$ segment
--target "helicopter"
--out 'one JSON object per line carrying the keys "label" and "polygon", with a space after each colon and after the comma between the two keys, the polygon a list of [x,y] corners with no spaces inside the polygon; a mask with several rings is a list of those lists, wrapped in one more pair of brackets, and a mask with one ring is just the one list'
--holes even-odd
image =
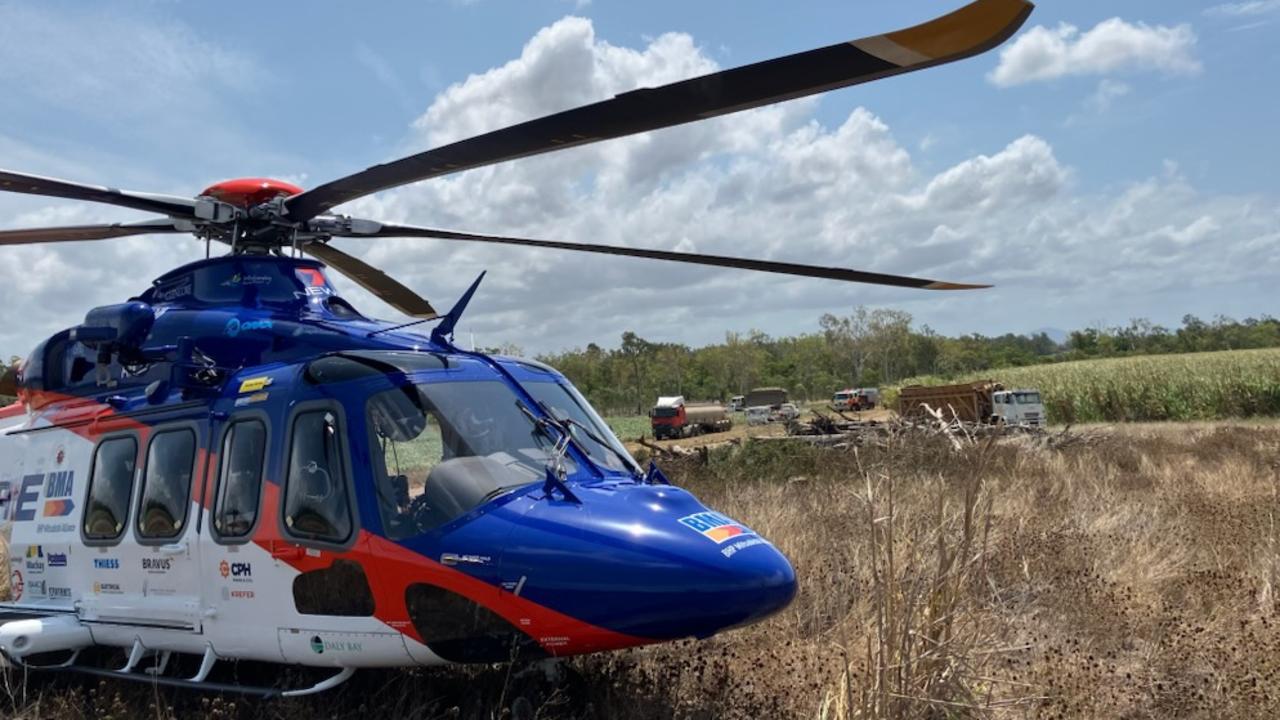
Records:
{"label": "helicopter", "polygon": [[[538,362],[463,349],[452,336],[484,273],[446,313],[383,271],[333,247],[332,239],[429,238],[604,254],[931,290],[965,290],[978,285],[778,261],[491,235],[387,223],[334,213],[334,207],[379,191],[520,158],[687,123],[953,62],[990,50],[1011,37],[1034,9],[1026,0],[979,0],[924,24],[613,97],[388,162],[309,189],[262,177],[216,183],[193,198],[130,191],[0,170],[0,190],[115,205],[155,215],[136,222],[0,231],[0,246],[186,233],[206,243],[206,258],[172,270],[125,303],[90,309],[82,323],[52,335],[0,378],[0,394],[19,398],[0,410],[0,535],[8,542],[10,599],[0,603],[0,661],[31,670],[67,670],[171,686],[281,696],[317,694],[342,684],[358,670],[563,657],[711,635],[759,621],[785,608],[797,591],[796,575],[787,558],[763,536],[671,484],[656,465],[640,466],[589,403],[560,372]],[[286,689],[219,681],[219,671],[237,660],[325,670],[316,683]],[[413,320],[399,323],[368,318],[337,293],[326,272],[338,271]],[[230,247],[227,255],[211,256],[213,242]]]}

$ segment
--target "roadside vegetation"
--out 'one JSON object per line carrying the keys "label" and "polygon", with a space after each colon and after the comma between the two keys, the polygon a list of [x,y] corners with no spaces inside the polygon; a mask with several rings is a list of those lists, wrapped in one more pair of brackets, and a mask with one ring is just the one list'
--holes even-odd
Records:
{"label": "roadside vegetation", "polygon": [[1280,583],[1280,424],[1204,423],[1121,426],[1078,434],[1010,438],[956,450],[945,436],[909,436],[881,446],[829,450],[788,443],[750,443],[665,465],[673,481],[762,532],[792,559],[801,585],[791,607],[764,623],[715,637],[570,660],[558,675],[503,666],[360,673],[350,684],[323,696],[274,703],[196,694],[65,675],[34,676],[24,687],[15,673],[0,683],[0,717],[40,720],[51,718],[484,718],[796,718],[823,720],[862,718],[1087,718],[1110,717],[1263,718],[1280,716],[1280,624],[1276,617]]}

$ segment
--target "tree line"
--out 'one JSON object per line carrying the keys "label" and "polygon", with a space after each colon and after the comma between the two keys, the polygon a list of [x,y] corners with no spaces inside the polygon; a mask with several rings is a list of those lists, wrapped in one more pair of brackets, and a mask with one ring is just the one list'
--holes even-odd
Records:
{"label": "tree line", "polygon": [[822,315],[817,333],[776,338],[759,331],[727,333],[723,342],[695,349],[682,344],[650,342],[631,331],[623,332],[619,347],[607,350],[596,344],[537,357],[567,375],[598,409],[607,414],[644,414],[659,395],[682,395],[691,400],[724,400],[759,386],[787,387],[793,398],[804,401],[824,399],[841,388],[889,385],[911,377],[930,375],[946,378],[986,370],[1095,358],[1255,348],[1280,347],[1280,320],[1266,316],[1238,321],[1221,315],[1208,322],[1187,314],[1178,328],[1167,328],[1139,318],[1124,326],[1087,328],[1070,332],[1062,343],[1043,332],[1025,334],[942,336],[925,325],[917,327],[911,315],[901,310],[858,307],[848,316]]}
{"label": "tree line", "polygon": [[[692,400],[724,400],[759,386],[785,386],[800,401],[824,399],[840,388],[882,386],[920,375],[951,377],[985,370],[1095,358],[1273,347],[1280,347],[1280,320],[1268,316],[1240,320],[1219,316],[1207,322],[1193,315],[1184,316],[1180,327],[1170,329],[1140,318],[1118,327],[1094,327],[1071,331],[1061,344],[1044,332],[1025,334],[942,336],[924,324],[917,327],[911,314],[901,310],[858,307],[848,316],[822,315],[817,333],[777,338],[759,331],[726,333],[724,341],[695,349],[683,344],[647,341],[632,331],[623,332],[619,346],[608,350],[596,344],[537,357],[567,375],[597,408],[607,414],[644,414],[659,395],[683,395]],[[482,351],[521,355],[518,347],[509,345]]]}

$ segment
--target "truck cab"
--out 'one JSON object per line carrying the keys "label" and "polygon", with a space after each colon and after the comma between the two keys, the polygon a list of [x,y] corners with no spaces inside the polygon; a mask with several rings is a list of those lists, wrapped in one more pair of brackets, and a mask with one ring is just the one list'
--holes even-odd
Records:
{"label": "truck cab", "polygon": [[1043,427],[1046,423],[1045,412],[1040,392],[1035,389],[1000,390],[992,394],[993,419],[999,423],[1011,425],[1025,425],[1035,427]]}

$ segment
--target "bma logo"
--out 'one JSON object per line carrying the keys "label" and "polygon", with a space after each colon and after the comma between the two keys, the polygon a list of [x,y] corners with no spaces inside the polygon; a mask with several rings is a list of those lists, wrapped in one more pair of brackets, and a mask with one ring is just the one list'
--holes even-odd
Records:
{"label": "bma logo", "polygon": [[24,476],[18,484],[16,497],[10,497],[11,490],[7,487],[0,489],[0,505],[5,505],[11,499],[14,503],[12,517],[15,522],[24,522],[34,520],[42,487],[44,489],[45,501],[43,508],[43,517],[64,517],[70,515],[75,506],[71,498],[74,488],[74,471],[54,471],[46,475],[41,473]]}
{"label": "bma logo", "polygon": [[252,578],[251,564],[240,562],[233,563],[223,560],[219,566],[219,572],[224,579],[229,577],[234,579],[243,580],[248,580]]}
{"label": "bma logo", "polygon": [[227,323],[225,327],[225,334],[229,337],[236,337],[242,332],[247,332],[257,330],[269,330],[273,328],[273,324],[271,320],[242,321],[237,318],[231,318]]}
{"label": "bma logo", "polygon": [[679,519],[680,523],[696,531],[719,544],[738,536],[752,534],[747,527],[721,514],[708,511],[687,516]]}
{"label": "bma logo", "polygon": [[74,503],[71,497],[74,490],[74,471],[67,470],[49,473],[45,482],[43,517],[64,517],[70,514],[74,508]]}
{"label": "bma logo", "polygon": [[95,569],[104,570],[116,570],[120,567],[118,558],[95,558],[93,563]]}

